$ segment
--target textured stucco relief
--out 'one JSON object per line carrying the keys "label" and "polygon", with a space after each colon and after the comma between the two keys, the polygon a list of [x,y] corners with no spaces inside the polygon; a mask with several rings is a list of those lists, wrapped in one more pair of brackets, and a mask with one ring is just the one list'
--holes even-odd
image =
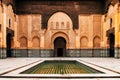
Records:
{"label": "textured stucco relief", "polygon": [[32,15],[32,31],[40,31],[41,27],[41,16],[39,15]]}
{"label": "textured stucco relief", "polygon": [[57,30],[62,29],[71,29],[73,26],[71,18],[65,13],[63,12],[57,12],[53,14],[48,21],[48,29],[59,29]]}
{"label": "textured stucco relief", "polygon": [[27,36],[28,32],[28,16],[26,15],[20,15],[19,18],[18,31],[18,33],[19,37],[24,36],[22,35]]}
{"label": "textured stucco relief", "polygon": [[35,48],[39,48],[40,46],[40,38],[42,34],[41,33],[41,15],[32,15],[31,26],[32,27],[31,30],[31,38],[32,42],[31,40],[32,44],[32,47]]}
{"label": "textured stucco relief", "polygon": [[28,44],[27,38],[23,36],[24,37],[21,37],[19,41],[20,41],[20,47],[23,48],[27,48],[27,44]]}
{"label": "textured stucco relief", "polygon": [[7,15],[6,13],[7,19],[6,17],[7,27],[8,27],[14,30],[14,26],[15,18],[15,14],[14,13],[11,5],[9,5],[6,10]]}
{"label": "textured stucco relief", "polygon": [[101,33],[101,16],[93,16],[93,36],[99,35],[100,37]]}
{"label": "textured stucco relief", "polygon": [[79,21],[80,33],[81,37],[83,35],[87,35],[88,37],[89,29],[89,16],[81,16],[83,15],[79,16]]}

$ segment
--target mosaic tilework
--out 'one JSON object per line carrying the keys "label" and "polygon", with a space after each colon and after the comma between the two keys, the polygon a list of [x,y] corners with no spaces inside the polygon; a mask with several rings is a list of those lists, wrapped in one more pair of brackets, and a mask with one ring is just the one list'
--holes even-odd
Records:
{"label": "mosaic tilework", "polygon": [[0,48],[0,58],[2,59],[6,58],[6,49],[4,48]]}
{"label": "mosaic tilework", "polygon": [[[109,49],[70,49],[66,50],[66,52],[65,57],[109,57]],[[41,49],[43,50],[37,49],[12,49],[11,52],[12,57],[54,57],[55,56],[54,51],[55,50],[49,49]],[[0,48],[0,58],[6,58],[6,49]],[[119,52],[119,49],[115,49],[115,56],[116,56],[120,55],[118,52]]]}

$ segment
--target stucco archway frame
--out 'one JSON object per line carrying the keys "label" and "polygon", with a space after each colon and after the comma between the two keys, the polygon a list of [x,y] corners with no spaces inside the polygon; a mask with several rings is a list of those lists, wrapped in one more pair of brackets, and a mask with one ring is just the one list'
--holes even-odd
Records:
{"label": "stucco archway frame", "polygon": [[61,32],[57,32],[52,35],[51,40],[52,49],[54,49],[54,40],[58,37],[63,37],[66,41],[66,47],[68,50],[69,46],[69,38],[67,34],[63,32],[59,31]]}

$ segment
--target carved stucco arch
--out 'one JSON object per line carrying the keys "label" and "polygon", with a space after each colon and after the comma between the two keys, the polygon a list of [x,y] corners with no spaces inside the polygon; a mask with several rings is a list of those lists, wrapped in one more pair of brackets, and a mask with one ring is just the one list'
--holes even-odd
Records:
{"label": "carved stucco arch", "polygon": [[28,39],[26,35],[25,34],[21,34],[18,39],[19,42],[22,37],[23,39],[23,37]]}
{"label": "carved stucco arch", "polygon": [[[88,41],[89,41],[87,36],[83,35],[85,36],[81,36],[80,41],[80,47],[83,48],[87,48],[88,46]],[[85,42],[83,44],[83,42],[85,38]]]}
{"label": "carved stucco arch", "polygon": [[100,36],[96,35],[95,37],[94,35],[93,42],[93,47],[95,48],[99,48],[100,46],[101,39]]}
{"label": "carved stucco arch", "polygon": [[40,46],[40,38],[38,36],[34,36],[32,39],[32,47],[37,48],[41,47]]}
{"label": "carved stucco arch", "polygon": [[69,38],[67,34],[63,32],[57,32],[53,34],[51,38],[52,49],[53,47],[54,49],[54,40],[58,37],[63,37],[66,41],[66,48],[70,47],[69,46]]}
{"label": "carved stucco arch", "polygon": [[40,39],[40,35],[32,35],[31,39],[32,41],[34,37],[36,37]]}
{"label": "carved stucco arch", "polygon": [[26,36],[21,36],[19,39],[20,47],[21,47],[24,48],[22,47],[27,48],[28,46],[28,40]]}

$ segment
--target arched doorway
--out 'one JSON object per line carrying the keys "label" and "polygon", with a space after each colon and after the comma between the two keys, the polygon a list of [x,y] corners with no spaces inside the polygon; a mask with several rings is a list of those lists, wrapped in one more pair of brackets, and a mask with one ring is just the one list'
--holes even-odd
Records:
{"label": "arched doorway", "polygon": [[66,40],[62,37],[57,37],[54,41],[54,53],[55,57],[65,57],[66,55],[65,56],[66,52]]}
{"label": "arched doorway", "polygon": [[110,50],[109,48],[110,55],[108,56],[113,57],[114,57],[114,50],[115,38],[114,34],[111,33],[109,36],[109,42]]}
{"label": "arched doorway", "polygon": [[12,57],[11,46],[13,41],[13,37],[11,33],[8,33],[6,39],[7,51],[7,57]]}

